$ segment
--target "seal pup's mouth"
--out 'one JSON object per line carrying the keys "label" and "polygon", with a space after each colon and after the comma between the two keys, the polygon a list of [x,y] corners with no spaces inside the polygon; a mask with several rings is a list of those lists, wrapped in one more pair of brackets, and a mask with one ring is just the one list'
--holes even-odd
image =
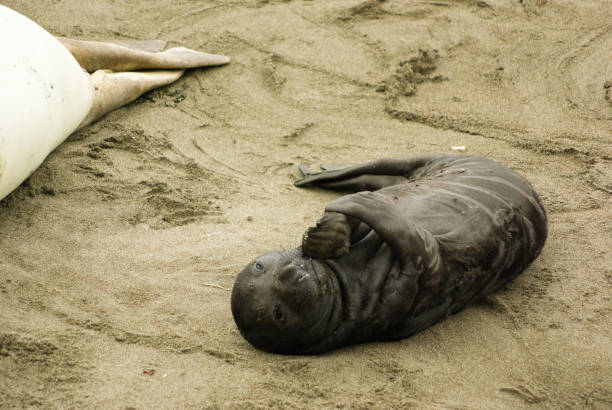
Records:
{"label": "seal pup's mouth", "polygon": [[296,283],[300,283],[301,282],[305,279],[309,278],[311,275],[308,268],[310,267],[312,270],[312,264],[310,264],[307,268],[306,264],[307,260],[302,260],[304,261],[295,261],[291,263],[298,268],[297,271],[296,280],[295,278]]}
{"label": "seal pup's mouth", "polygon": [[312,259],[310,258],[304,257],[305,261],[309,266],[310,269],[308,269],[312,272],[312,276],[316,283],[320,286],[321,284],[321,280],[313,262],[312,263]]}

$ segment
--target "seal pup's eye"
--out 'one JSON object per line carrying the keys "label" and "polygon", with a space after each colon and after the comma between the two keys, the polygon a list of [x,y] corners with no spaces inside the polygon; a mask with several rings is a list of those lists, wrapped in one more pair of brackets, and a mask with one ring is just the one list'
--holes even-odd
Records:
{"label": "seal pup's eye", "polygon": [[262,264],[258,262],[254,262],[253,267],[253,268],[256,273],[262,273],[263,271],[263,266]]}
{"label": "seal pup's eye", "polygon": [[273,313],[273,319],[276,321],[282,321],[284,320],[284,316],[282,311],[279,305],[275,305],[275,306],[272,313]]}

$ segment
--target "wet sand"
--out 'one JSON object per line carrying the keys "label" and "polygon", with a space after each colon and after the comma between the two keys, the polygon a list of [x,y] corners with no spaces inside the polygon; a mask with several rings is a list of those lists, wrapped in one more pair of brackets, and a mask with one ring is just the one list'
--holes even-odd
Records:
{"label": "wet sand", "polygon": [[[131,2],[66,0],[10,1],[2,3],[28,16],[54,34],[85,39],[154,39],[233,57],[230,66],[191,72],[173,85],[152,92],[71,137],[53,153],[31,178],[0,204],[0,408],[408,408],[612,408],[612,58],[612,9],[607,1],[520,0],[452,1],[237,1],[212,2],[141,0]],[[268,250],[298,246],[302,233],[338,194],[294,188],[298,163],[357,163],[381,157],[433,152],[450,153],[452,146],[466,146],[466,153],[490,157],[516,169],[535,185],[549,213],[550,236],[542,255],[526,272],[503,290],[414,337],[399,342],[359,345],[316,357],[277,356],[257,351],[241,338],[231,318],[229,297],[235,274],[256,255]]]}

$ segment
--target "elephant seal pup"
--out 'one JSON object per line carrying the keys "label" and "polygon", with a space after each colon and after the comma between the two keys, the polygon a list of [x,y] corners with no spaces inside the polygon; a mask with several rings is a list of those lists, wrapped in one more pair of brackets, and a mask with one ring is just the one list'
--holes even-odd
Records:
{"label": "elephant seal pup", "polygon": [[242,335],[255,346],[266,351],[289,354],[315,354],[357,343],[401,339],[410,336],[459,311],[468,304],[498,289],[521,273],[539,255],[547,236],[547,220],[543,205],[531,185],[513,170],[488,159],[470,156],[425,155],[399,159],[384,159],[352,167],[308,175],[296,182],[296,186],[313,186],[356,193],[343,196],[327,205],[321,219],[304,234],[302,246],[293,250],[266,253],[247,265],[238,275],[233,288],[231,302],[233,316]]}

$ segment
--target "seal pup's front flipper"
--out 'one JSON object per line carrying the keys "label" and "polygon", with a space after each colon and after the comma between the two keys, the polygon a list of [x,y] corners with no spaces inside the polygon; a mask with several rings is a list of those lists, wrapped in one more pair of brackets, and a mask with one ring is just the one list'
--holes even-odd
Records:
{"label": "seal pup's front flipper", "polygon": [[336,259],[348,253],[351,245],[351,224],[348,217],[342,213],[332,212],[325,212],[321,218],[319,218],[314,226],[307,229],[302,238],[302,251],[305,256],[316,259]]}
{"label": "seal pup's front flipper", "polygon": [[112,42],[88,41],[59,37],[59,41],[68,49],[82,67],[89,72],[93,72],[103,69],[117,71],[150,70],[166,70],[196,68],[201,67],[224,65],[230,63],[230,58],[226,56],[206,53],[197,51],[182,47],[177,47],[159,52],[153,52],[137,48],[128,47]]}
{"label": "seal pup's front flipper", "polygon": [[364,223],[376,232],[391,248],[398,259],[399,265],[402,272],[415,270],[419,272],[435,269],[439,261],[439,246],[437,241],[430,232],[406,219],[392,199],[379,193],[366,191],[344,196],[328,204],[325,209],[326,212],[332,212],[341,213]]}
{"label": "seal pup's front flipper", "polygon": [[[408,313],[412,307],[420,287],[419,280],[422,275],[428,277],[437,272],[442,264],[440,254],[439,244],[430,232],[406,218],[395,203],[393,199],[376,192],[361,192],[344,196],[328,204],[325,209],[327,213],[341,213],[354,220],[359,221],[368,226],[391,248],[399,266],[399,271],[397,275],[390,275],[377,293],[381,295],[381,303],[372,304],[371,311],[384,316],[388,312],[401,313],[401,316]],[[374,280],[380,279],[374,276]]]}
{"label": "seal pup's front flipper", "polygon": [[299,187],[314,186],[334,190],[357,192],[366,190],[373,191],[388,186],[396,185],[408,181],[420,169],[439,156],[427,155],[422,155],[399,159],[383,159],[340,169],[325,170],[314,174],[308,167],[300,166],[300,170],[305,177],[295,182],[295,186]]}

